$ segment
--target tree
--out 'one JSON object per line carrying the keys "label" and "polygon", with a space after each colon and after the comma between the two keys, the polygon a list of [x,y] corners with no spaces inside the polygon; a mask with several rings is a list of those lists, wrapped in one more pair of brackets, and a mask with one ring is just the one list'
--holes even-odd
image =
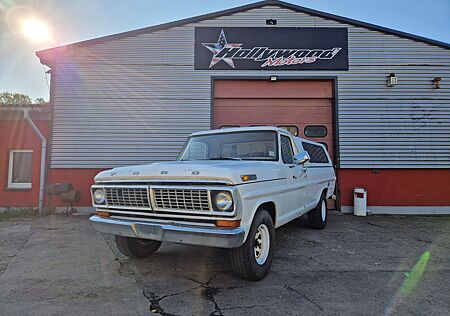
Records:
{"label": "tree", "polygon": [[[33,104],[32,100],[28,95],[20,93],[16,93],[4,92],[0,94],[0,104],[9,105],[29,105]],[[43,104],[48,103],[42,98],[38,98],[35,100],[35,104]]]}

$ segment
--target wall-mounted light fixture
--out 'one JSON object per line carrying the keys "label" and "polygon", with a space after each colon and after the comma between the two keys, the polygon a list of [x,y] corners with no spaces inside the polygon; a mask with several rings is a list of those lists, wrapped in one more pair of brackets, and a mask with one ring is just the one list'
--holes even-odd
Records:
{"label": "wall-mounted light fixture", "polygon": [[392,87],[396,85],[397,83],[397,78],[395,74],[394,73],[390,73],[388,77],[387,78],[387,87]]}
{"label": "wall-mounted light fixture", "polygon": [[278,80],[278,76],[270,76],[270,81],[274,82]]}
{"label": "wall-mounted light fixture", "polygon": [[442,77],[434,77],[432,81],[435,86],[435,89],[440,89],[440,83],[442,79]]}

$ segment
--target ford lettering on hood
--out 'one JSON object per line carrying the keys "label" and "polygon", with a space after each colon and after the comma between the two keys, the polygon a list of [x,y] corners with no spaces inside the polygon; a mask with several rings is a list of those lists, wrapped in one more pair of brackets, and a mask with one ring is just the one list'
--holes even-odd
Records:
{"label": "ford lettering on hood", "polygon": [[99,173],[95,178],[95,182],[136,181],[140,181],[149,182],[153,181],[208,182],[215,182],[233,185],[243,183],[241,176],[249,174],[257,175],[255,181],[266,181],[283,177],[282,173],[278,166],[268,162],[261,161],[256,163],[251,161],[227,160],[200,160],[198,161],[180,161],[160,163],[154,163],[146,165],[140,165],[116,168]]}

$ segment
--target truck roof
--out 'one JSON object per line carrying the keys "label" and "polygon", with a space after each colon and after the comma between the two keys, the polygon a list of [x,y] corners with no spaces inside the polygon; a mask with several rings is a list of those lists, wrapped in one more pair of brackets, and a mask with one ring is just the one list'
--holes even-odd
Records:
{"label": "truck roof", "polygon": [[255,126],[251,127],[238,127],[228,128],[216,129],[205,131],[197,132],[190,135],[193,136],[206,135],[213,134],[225,133],[234,132],[255,131],[278,131],[288,133],[287,131],[281,128],[270,126]]}

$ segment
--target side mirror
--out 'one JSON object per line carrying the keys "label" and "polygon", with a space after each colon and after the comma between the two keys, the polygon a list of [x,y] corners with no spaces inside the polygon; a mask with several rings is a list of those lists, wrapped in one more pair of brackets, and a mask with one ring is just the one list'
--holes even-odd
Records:
{"label": "side mirror", "polygon": [[302,151],[294,156],[294,161],[298,164],[304,164],[310,160],[310,156],[309,155],[306,151]]}

